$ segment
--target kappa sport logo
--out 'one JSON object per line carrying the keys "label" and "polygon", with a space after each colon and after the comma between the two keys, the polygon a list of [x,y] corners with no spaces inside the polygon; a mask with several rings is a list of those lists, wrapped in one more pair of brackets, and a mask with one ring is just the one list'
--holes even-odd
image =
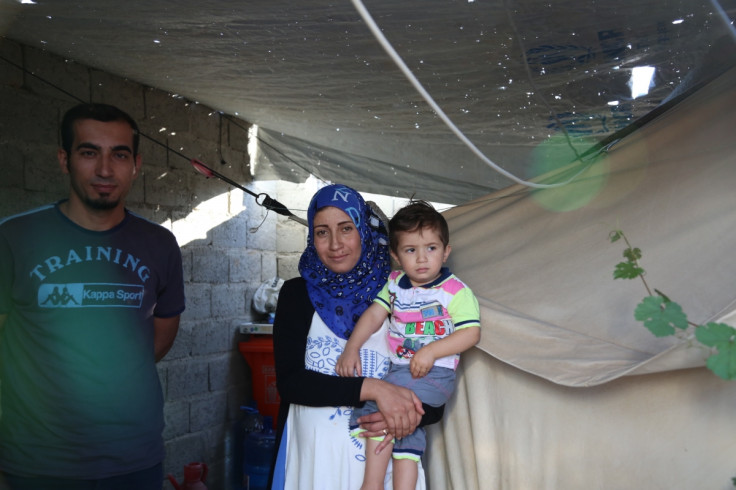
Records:
{"label": "kappa sport logo", "polygon": [[102,307],[117,307],[140,308],[142,304],[144,291],[142,285],[108,284],[95,284],[74,283],[70,284],[42,284],[38,291],[38,306],[42,308],[69,308]]}

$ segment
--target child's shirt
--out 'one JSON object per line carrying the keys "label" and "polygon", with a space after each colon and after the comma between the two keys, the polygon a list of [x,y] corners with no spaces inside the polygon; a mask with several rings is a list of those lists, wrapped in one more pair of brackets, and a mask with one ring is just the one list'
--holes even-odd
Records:
{"label": "child's shirt", "polygon": [[[392,271],[387,282],[374,301],[388,310],[390,314],[390,324],[388,332],[388,339],[390,358],[393,363],[408,365],[415,352],[425,345],[448,336],[457,329],[480,326],[480,315],[478,302],[469,287],[447,269],[443,267],[439,278],[430,284],[414,287],[403,271]],[[455,370],[459,360],[459,353],[435,360],[435,365]]]}

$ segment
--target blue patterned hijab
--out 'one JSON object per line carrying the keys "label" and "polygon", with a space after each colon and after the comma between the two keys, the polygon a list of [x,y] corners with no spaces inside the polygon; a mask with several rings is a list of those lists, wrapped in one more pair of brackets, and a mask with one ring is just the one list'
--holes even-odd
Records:
{"label": "blue patterned hijab", "polygon": [[[359,317],[371,303],[385,283],[390,271],[390,259],[387,233],[385,225],[378,216],[365,202],[358,192],[343,185],[333,184],[320,189],[311,200],[308,210],[308,235],[307,246],[301,257],[299,264],[300,275],[306,280],[310,301],[325,324],[338,336],[344,339],[349,337]],[[342,274],[333,272],[324,265],[317,254],[314,244],[313,229],[315,214],[321,209],[329,206],[336,207],[343,211],[352,219],[360,235],[362,247],[360,259],[352,271]]]}

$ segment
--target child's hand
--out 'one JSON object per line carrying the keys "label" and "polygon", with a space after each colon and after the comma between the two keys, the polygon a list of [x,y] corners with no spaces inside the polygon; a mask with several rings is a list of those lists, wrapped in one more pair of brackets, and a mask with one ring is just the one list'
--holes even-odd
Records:
{"label": "child's hand", "polygon": [[430,371],[434,364],[435,358],[430,349],[426,347],[421,348],[415,353],[410,362],[410,372],[414,378],[420,378],[425,376]]}
{"label": "child's hand", "polygon": [[359,351],[345,350],[339,358],[335,369],[338,375],[346,377],[362,376],[362,372]]}

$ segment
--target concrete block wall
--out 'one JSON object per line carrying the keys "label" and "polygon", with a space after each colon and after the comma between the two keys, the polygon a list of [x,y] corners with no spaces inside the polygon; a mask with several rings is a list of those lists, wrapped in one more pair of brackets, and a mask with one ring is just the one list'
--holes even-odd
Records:
{"label": "concrete block wall", "polygon": [[[251,196],[216,179],[207,179],[194,171],[187,158],[196,158],[256,192],[268,192],[275,200],[286,185],[286,192],[299,194],[301,187],[273,182],[251,183],[247,147],[249,123],[232,120],[202,105],[0,37],[0,152],[3,175],[0,179],[0,218],[68,196],[68,182],[57,166],[56,151],[59,145],[58,125],[64,112],[78,102],[90,100],[115,104],[130,113],[140,124],[143,170],[128,200],[128,208],[174,231],[183,252],[187,303],[175,345],[158,367],[166,402],[165,408],[167,457],[164,469],[181,479],[183,466],[192,461],[205,461],[210,467],[209,489],[228,488],[226,475],[230,467],[229,430],[241,404],[250,401],[250,369],[236,347],[244,338],[239,327],[245,322],[263,319],[252,307],[252,297],[259,284],[277,275],[294,273],[295,252],[304,246],[305,228],[295,223],[278,223],[285,218],[264,211]],[[279,243],[287,251],[284,255],[279,252]],[[163,488],[173,488],[167,481]]]}
{"label": "concrete block wall", "polygon": [[[310,198],[323,183],[312,177],[301,185],[280,181],[251,181],[248,150],[248,122],[230,118],[200,104],[0,37],[0,153],[3,172],[0,181],[0,218],[68,196],[68,179],[60,172],[55,155],[59,145],[58,126],[64,112],[81,100],[111,103],[130,113],[140,126],[143,167],[126,204],[133,211],[172,230],[182,248],[187,305],[174,346],[158,367],[165,398],[166,473],[173,473],[181,480],[183,465],[193,461],[205,461],[209,467],[208,487],[212,490],[229,488],[232,448],[230,428],[237,417],[239,405],[251,401],[250,370],[236,346],[248,337],[241,333],[242,324],[265,319],[252,308],[252,298],[258,286],[276,276],[285,279],[298,276],[298,261],[306,243],[307,227],[258,206],[253,197],[216,179],[207,179],[193,170],[188,159],[196,158],[257,194],[266,193],[304,219]],[[406,200],[364,193],[365,199],[374,201],[390,217]],[[174,488],[165,480],[164,489]]]}

